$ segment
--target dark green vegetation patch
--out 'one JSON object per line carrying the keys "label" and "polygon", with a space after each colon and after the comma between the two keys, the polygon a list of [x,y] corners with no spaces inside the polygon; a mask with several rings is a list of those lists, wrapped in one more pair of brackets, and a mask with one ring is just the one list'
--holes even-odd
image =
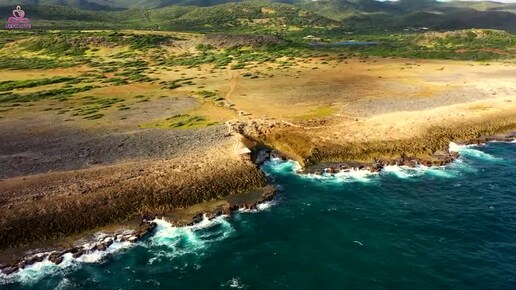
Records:
{"label": "dark green vegetation patch", "polygon": [[40,79],[32,80],[10,81],[6,81],[0,82],[0,91],[7,91],[15,89],[29,88],[46,85],[72,81],[74,80],[74,78],[68,77],[54,77],[52,78]]}
{"label": "dark green vegetation patch", "polygon": [[0,94],[0,103],[6,103],[27,102],[31,102],[50,98],[60,100],[65,100],[74,94],[91,90],[98,87],[88,85],[88,86],[73,88],[65,88],[49,90],[45,90],[31,93],[20,94],[14,93],[4,93]]}

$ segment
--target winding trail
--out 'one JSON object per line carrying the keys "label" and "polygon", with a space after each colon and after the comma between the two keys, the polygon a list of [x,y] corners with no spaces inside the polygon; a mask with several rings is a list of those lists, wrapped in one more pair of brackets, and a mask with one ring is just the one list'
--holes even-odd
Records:
{"label": "winding trail", "polygon": [[231,78],[230,81],[229,85],[229,89],[225,96],[225,98],[228,102],[233,103],[231,102],[230,102],[230,98],[234,91],[237,85],[237,79],[238,77],[236,73],[234,73]]}

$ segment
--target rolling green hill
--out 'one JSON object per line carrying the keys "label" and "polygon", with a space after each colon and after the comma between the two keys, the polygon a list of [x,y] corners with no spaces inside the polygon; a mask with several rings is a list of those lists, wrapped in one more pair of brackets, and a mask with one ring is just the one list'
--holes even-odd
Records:
{"label": "rolling green hill", "polygon": [[47,28],[122,28],[145,29],[216,30],[236,29],[240,30],[281,31],[303,28],[325,28],[340,27],[349,31],[391,31],[427,29],[436,30],[479,28],[500,29],[516,33],[516,4],[507,4],[490,1],[465,2],[461,1],[441,2],[433,0],[401,0],[397,2],[383,2],[372,0],[305,0],[263,1],[189,0],[0,0],[0,15],[9,15],[16,4],[21,3],[36,27]]}

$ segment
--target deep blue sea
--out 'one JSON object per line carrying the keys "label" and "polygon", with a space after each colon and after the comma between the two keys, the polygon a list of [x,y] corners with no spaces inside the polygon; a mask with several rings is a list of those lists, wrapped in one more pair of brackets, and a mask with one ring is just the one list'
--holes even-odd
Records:
{"label": "deep blue sea", "polygon": [[452,146],[462,154],[460,159],[443,168],[409,168],[389,167],[379,175],[358,172],[321,177],[297,175],[297,163],[272,160],[262,168],[280,189],[276,201],[262,205],[258,211],[239,213],[230,217],[222,217],[190,227],[175,228],[160,220],[156,234],[134,245],[117,244],[107,255],[99,253],[83,256],[78,261],[68,257],[63,264],[56,266],[48,262],[39,263],[8,278],[0,277],[0,288],[7,289],[297,289],[516,289],[516,143],[491,143],[482,147]]}

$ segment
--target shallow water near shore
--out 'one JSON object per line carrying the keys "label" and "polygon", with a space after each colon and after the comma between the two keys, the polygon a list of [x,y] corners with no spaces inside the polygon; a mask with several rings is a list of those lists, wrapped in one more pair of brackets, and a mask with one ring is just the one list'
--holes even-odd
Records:
{"label": "shallow water near shore", "polygon": [[323,176],[297,175],[297,163],[273,159],[262,168],[279,188],[277,200],[261,205],[257,211],[242,211],[230,217],[223,216],[188,227],[177,228],[162,220],[157,220],[158,226],[154,235],[134,245],[120,244],[110,255],[85,257],[82,261],[67,260],[61,265],[39,263],[12,276],[0,278],[0,289],[298,289],[444,289],[514,289],[516,285],[516,176],[516,143],[491,143],[483,147],[457,146],[453,148],[461,153],[460,159],[443,168],[420,168],[387,167],[382,173],[354,172]]}

